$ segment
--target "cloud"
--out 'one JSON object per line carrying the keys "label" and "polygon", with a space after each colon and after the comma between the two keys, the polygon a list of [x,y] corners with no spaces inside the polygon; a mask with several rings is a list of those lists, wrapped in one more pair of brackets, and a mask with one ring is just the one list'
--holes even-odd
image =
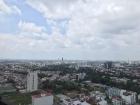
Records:
{"label": "cloud", "polygon": [[[15,37],[7,39],[7,38],[4,39],[7,43],[12,41],[18,46],[14,49],[22,49],[23,52],[27,51],[32,52],[44,52],[48,52],[56,55],[64,55],[69,58],[76,57],[74,58],[93,59],[124,59],[131,58],[133,59],[140,58],[138,53],[140,48],[139,46],[140,44],[139,40],[140,38],[140,9],[139,5],[140,1],[138,0],[97,0],[40,0],[26,0],[26,3],[34,9],[42,14],[42,16],[46,19],[46,23],[49,24],[52,30],[52,34],[47,34],[46,29],[48,27],[40,26],[35,23],[24,21],[20,21],[18,25],[19,29],[19,32],[16,38]],[[60,30],[63,26],[65,33],[62,34]],[[61,22],[64,23],[61,28],[59,25]]]}
{"label": "cloud", "polygon": [[[41,0],[43,1],[38,0],[32,1],[34,0],[27,0],[28,5],[29,5],[33,8],[41,13],[46,19],[46,20],[50,20],[55,22],[57,20],[68,19],[68,21],[65,38],[69,41],[69,48],[77,48],[77,47],[82,49],[89,50],[93,53],[97,52],[99,53],[103,52],[100,56],[100,58],[102,54],[103,58],[105,58],[105,53],[108,54],[112,55],[112,57],[116,58],[120,56],[120,58],[126,57],[125,55],[132,57],[134,55],[134,51],[126,52],[130,49],[137,51],[138,47],[138,45],[140,45],[139,39],[140,35],[139,36],[140,30],[140,18],[139,20],[140,14],[140,9],[139,5],[140,1],[138,0],[129,1],[127,0],[73,0]],[[64,44],[67,43],[66,41]]]}
{"label": "cloud", "polygon": [[0,0],[0,13],[5,14],[17,14],[21,15],[21,10],[15,5],[11,5],[5,4],[7,3],[3,0]]}
{"label": "cloud", "polygon": [[32,40],[31,45],[33,45],[38,46],[39,42],[38,44],[39,41],[42,45],[43,46],[44,46],[49,49],[54,49],[59,48],[57,49],[61,48],[59,49],[63,48],[66,48],[70,46],[71,42],[67,36],[63,36],[60,31],[58,27],[54,26],[52,27],[52,31],[53,30],[51,34],[49,34],[46,32],[46,28],[44,26],[40,26],[32,22],[20,21],[18,25],[19,29],[18,35],[21,37],[26,38],[30,38],[28,39]]}
{"label": "cloud", "polygon": [[[33,8],[40,12],[44,15],[44,17],[52,19],[52,18],[56,19],[58,18],[60,19],[69,17],[69,16],[75,8],[73,8],[72,4],[76,2],[79,0],[58,0],[60,1],[56,0],[42,0],[41,2],[38,0],[27,0],[27,3]],[[37,7],[39,8],[36,8]]]}
{"label": "cloud", "polygon": [[[20,21],[18,25],[19,29],[18,33],[14,35],[13,34],[3,35],[1,33],[2,37],[0,37],[1,38],[2,38],[5,45],[6,45],[10,44],[6,42],[9,42],[16,43],[17,47],[16,49],[22,49],[22,48],[26,50],[26,49],[30,48],[29,49],[34,51],[38,49],[42,51],[47,51],[53,49],[61,49],[65,48],[69,46],[69,39],[66,37],[62,36],[58,28],[54,27],[53,30],[55,30],[52,34],[48,34],[45,30],[45,27],[44,26],[40,26],[32,22],[22,21]],[[3,47],[3,44],[2,45]],[[30,47],[27,47],[28,46]]]}
{"label": "cloud", "polygon": [[34,33],[40,33],[44,30],[46,29],[42,26],[38,26],[34,23],[30,22],[20,21],[18,25],[19,28],[21,32],[27,32],[31,33],[29,32]]}

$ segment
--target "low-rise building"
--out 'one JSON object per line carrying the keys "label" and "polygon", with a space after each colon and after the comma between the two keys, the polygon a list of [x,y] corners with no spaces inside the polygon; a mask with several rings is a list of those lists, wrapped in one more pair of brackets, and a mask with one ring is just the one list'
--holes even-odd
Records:
{"label": "low-rise building", "polygon": [[112,88],[108,88],[107,91],[107,95],[108,93],[109,98],[112,98],[112,96],[120,96],[120,92],[121,90],[117,88],[113,87]]}
{"label": "low-rise building", "polygon": [[101,105],[108,105],[106,100],[103,99],[101,100],[96,104]]}
{"label": "low-rise building", "polygon": [[32,96],[32,105],[53,105],[53,95],[51,93],[43,92],[39,94],[37,94]]}
{"label": "low-rise building", "polygon": [[116,97],[112,97],[112,104],[115,105],[122,105],[123,103],[123,99],[121,97],[115,96]]}
{"label": "low-rise building", "polygon": [[124,101],[126,105],[132,105],[136,103],[136,92],[130,92],[126,91],[124,92],[123,92],[121,96]]}

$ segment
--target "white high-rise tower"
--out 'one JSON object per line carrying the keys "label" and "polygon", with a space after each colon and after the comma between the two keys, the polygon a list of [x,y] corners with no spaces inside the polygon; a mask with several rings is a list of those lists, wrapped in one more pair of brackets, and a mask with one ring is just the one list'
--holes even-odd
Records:
{"label": "white high-rise tower", "polygon": [[27,76],[27,91],[30,92],[34,91],[38,89],[38,72],[36,71],[30,71]]}

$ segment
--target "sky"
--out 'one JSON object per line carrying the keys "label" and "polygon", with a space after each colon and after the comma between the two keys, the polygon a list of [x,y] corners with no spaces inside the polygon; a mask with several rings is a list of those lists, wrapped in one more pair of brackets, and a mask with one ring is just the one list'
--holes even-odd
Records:
{"label": "sky", "polygon": [[4,59],[57,59],[63,57],[64,59],[83,60],[140,60],[140,0],[0,0],[0,58]]}

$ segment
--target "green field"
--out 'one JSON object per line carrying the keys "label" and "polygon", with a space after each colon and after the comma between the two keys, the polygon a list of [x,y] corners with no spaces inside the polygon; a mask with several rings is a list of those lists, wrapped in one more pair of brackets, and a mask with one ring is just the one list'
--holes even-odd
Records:
{"label": "green field", "polygon": [[13,92],[11,93],[5,93],[1,94],[2,97],[4,101],[12,105],[27,105],[31,104],[31,94],[29,93],[23,93]]}

